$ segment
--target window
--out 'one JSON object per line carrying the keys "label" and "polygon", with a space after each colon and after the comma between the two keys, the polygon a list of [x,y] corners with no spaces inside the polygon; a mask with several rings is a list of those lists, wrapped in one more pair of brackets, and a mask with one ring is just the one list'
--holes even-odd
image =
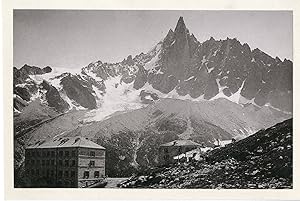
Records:
{"label": "window", "polygon": [[69,157],[69,151],[65,151],[65,156],[68,157]]}
{"label": "window", "polygon": [[54,165],[55,164],[53,159],[52,161],[51,159],[51,165]]}
{"label": "window", "polygon": [[50,157],[50,151],[47,151],[47,157]]}
{"label": "window", "polygon": [[51,151],[51,156],[54,157],[55,157],[55,152],[53,151]]}
{"label": "window", "polygon": [[94,174],[94,178],[99,178],[99,171],[95,171]]}
{"label": "window", "polygon": [[63,151],[59,151],[59,156],[62,157],[63,155]]}
{"label": "window", "polygon": [[39,169],[36,169],[36,175],[39,176]]}
{"label": "window", "polygon": [[43,157],[46,157],[46,152],[44,150],[42,153]]}
{"label": "window", "polygon": [[38,150],[36,154],[37,154],[37,157],[40,157],[40,152]]}
{"label": "window", "polygon": [[40,160],[38,160],[36,161],[37,165],[40,165]]}
{"label": "window", "polygon": [[47,177],[51,176],[50,175],[50,171],[51,170],[47,169]]}
{"label": "window", "polygon": [[168,153],[168,148],[165,148],[164,151],[166,153]]}
{"label": "window", "polygon": [[51,170],[51,175],[53,178],[54,174],[54,170]]}
{"label": "window", "polygon": [[45,164],[45,160],[42,160],[42,166],[46,165]]}
{"label": "window", "polygon": [[69,160],[65,160],[65,166],[68,167],[69,165]]}
{"label": "window", "polygon": [[65,171],[65,175],[63,176],[68,177],[69,177],[69,171]]}
{"label": "window", "polygon": [[29,158],[30,156],[30,152],[28,151],[27,150],[26,154]]}
{"label": "window", "polygon": [[58,162],[59,166],[62,166],[63,165],[62,160],[59,160],[59,164]]}
{"label": "window", "polygon": [[63,173],[64,172],[60,170],[58,173],[58,177],[62,177]]}
{"label": "window", "polygon": [[75,177],[75,171],[71,171],[71,177]]}
{"label": "window", "polygon": [[34,169],[31,170],[31,175],[34,175]]}
{"label": "window", "polygon": [[89,178],[89,171],[84,171],[83,179],[84,178],[86,179]]}
{"label": "window", "polygon": [[35,152],[33,151],[32,153],[32,157],[35,157]]}
{"label": "window", "polygon": [[35,163],[35,161],[33,160],[31,160],[31,164],[34,165]]}
{"label": "window", "polygon": [[104,151],[99,151],[97,155],[102,156],[104,155]]}
{"label": "window", "polygon": [[90,151],[90,156],[95,156],[95,152],[94,151]]}
{"label": "window", "polygon": [[50,164],[50,160],[47,160],[46,163],[47,166],[51,165]]}
{"label": "window", "polygon": [[94,167],[95,165],[95,161],[90,161],[89,165],[90,167]]}
{"label": "window", "polygon": [[73,168],[76,164],[76,161],[74,160],[72,160],[71,165]]}
{"label": "window", "polygon": [[76,156],[76,152],[74,151],[72,151],[72,156]]}
{"label": "window", "polygon": [[166,160],[170,159],[169,158],[169,155],[165,155],[164,158]]}

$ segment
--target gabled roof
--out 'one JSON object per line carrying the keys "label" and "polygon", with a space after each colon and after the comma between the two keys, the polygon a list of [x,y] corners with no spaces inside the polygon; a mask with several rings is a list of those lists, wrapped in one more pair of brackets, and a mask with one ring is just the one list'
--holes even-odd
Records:
{"label": "gabled roof", "polygon": [[53,148],[72,147],[79,147],[90,148],[101,149],[105,149],[105,148],[85,138],[80,136],[75,136],[77,137],[57,137],[47,141],[43,140],[44,141],[38,141],[33,144],[26,147],[26,149],[39,148]]}
{"label": "gabled roof", "polygon": [[161,145],[159,146],[201,146],[201,145],[191,140],[175,140]]}

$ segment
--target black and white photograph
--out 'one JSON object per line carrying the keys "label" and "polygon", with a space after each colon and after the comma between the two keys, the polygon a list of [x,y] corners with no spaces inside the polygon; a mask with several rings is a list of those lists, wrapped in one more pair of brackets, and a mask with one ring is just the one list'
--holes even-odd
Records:
{"label": "black and white photograph", "polygon": [[289,10],[147,10],[13,9],[13,67],[13,116],[13,188],[94,188],[133,189],[293,189],[293,121],[293,11]]}

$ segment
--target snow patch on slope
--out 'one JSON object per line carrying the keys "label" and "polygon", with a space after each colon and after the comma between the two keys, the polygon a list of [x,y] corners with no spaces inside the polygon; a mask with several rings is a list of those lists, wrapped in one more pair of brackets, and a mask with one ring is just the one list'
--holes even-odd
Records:
{"label": "snow patch on slope", "polygon": [[241,92],[244,86],[245,80],[244,80],[241,86],[237,91],[237,92],[233,94],[229,97],[229,101],[230,100],[233,102],[237,103],[238,105],[239,101],[239,100],[241,96]]}
{"label": "snow patch on slope", "polygon": [[155,89],[147,82],[142,89],[142,90],[146,90],[144,91],[149,92],[157,94],[159,97],[160,98],[167,98],[183,100],[198,101],[208,101],[204,99],[204,94],[200,96],[197,98],[193,98],[188,94],[184,96],[180,96],[177,92],[175,87],[171,92],[170,92],[167,94],[165,94],[161,92],[160,91]]}
{"label": "snow patch on slope", "polygon": [[51,72],[39,75],[29,75],[30,78],[37,84],[41,84],[43,81],[44,80],[50,83],[54,86],[60,87],[59,85],[60,79],[54,78],[64,73],[70,73],[74,75],[79,74],[80,74],[81,70],[82,69],[78,69],[62,68],[52,68],[52,70]]}
{"label": "snow patch on slope", "polygon": [[[105,82],[106,88],[107,89],[102,99],[102,103],[101,107],[90,111],[85,115],[85,122],[96,121],[100,121],[105,119],[114,113],[118,111],[127,111],[140,108],[145,105],[140,102],[139,96],[140,90],[135,90],[133,87],[133,83],[127,84],[123,82],[120,82],[121,76],[112,77],[108,78]],[[94,88],[94,92],[98,90],[97,88]],[[96,92],[96,94],[98,93],[100,92]]]}
{"label": "snow patch on slope", "polygon": [[254,101],[255,98],[253,98],[250,100],[246,98],[241,95],[240,94],[239,104],[244,104],[242,105],[246,104],[250,104],[250,103],[259,108],[261,108],[261,106],[257,105]]}
{"label": "snow patch on slope", "polygon": [[241,96],[241,91],[243,88],[245,82],[244,80],[241,86],[237,91],[238,92],[236,92],[230,96],[229,97],[224,94],[223,91],[226,87],[222,87],[219,82],[221,80],[219,79],[218,79],[216,80],[218,85],[219,91],[219,93],[217,95],[210,99],[211,100],[215,100],[221,98],[225,98],[231,101],[232,102],[239,104]]}
{"label": "snow patch on slope", "polygon": [[100,82],[103,81],[102,78],[101,78],[97,76],[95,76],[97,75],[90,70],[86,69],[83,71],[89,76],[95,80]]}

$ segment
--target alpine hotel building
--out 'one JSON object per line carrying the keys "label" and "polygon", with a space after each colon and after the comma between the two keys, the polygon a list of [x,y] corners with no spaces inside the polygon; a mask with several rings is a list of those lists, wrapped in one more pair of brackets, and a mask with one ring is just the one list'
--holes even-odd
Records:
{"label": "alpine hotel building", "polygon": [[77,188],[88,187],[101,181],[105,175],[105,148],[83,137],[58,137],[48,141],[39,141],[25,149],[25,174],[29,183],[29,187],[63,187],[67,188],[70,187]]}

